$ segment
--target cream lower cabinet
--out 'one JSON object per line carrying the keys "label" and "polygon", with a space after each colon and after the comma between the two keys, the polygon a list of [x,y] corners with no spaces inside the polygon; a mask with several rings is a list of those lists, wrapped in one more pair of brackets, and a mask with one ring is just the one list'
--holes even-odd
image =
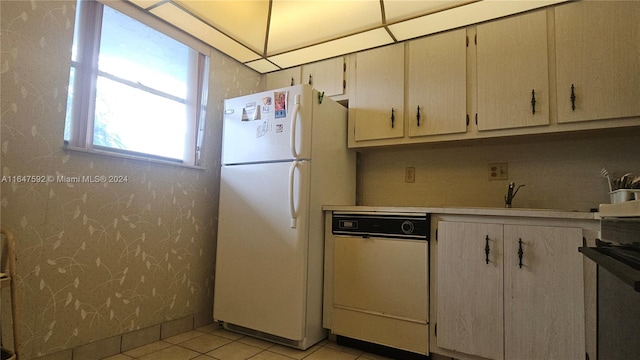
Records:
{"label": "cream lower cabinet", "polygon": [[640,4],[635,1],[582,1],[559,6],[555,10],[557,102],[559,123],[640,116],[640,27]]}
{"label": "cream lower cabinet", "polygon": [[[503,268],[502,264],[503,242],[502,225],[495,224],[446,222],[440,221],[438,225],[437,252],[437,316],[436,320],[437,346],[441,348],[491,359],[502,359],[504,331],[503,326]],[[490,250],[486,253],[487,245]]]}
{"label": "cream lower cabinet", "polygon": [[566,227],[439,221],[438,226],[437,255],[437,304],[436,335],[437,347],[468,355],[491,359],[561,359],[585,359],[585,329],[583,259],[577,249],[582,243],[582,228]]}

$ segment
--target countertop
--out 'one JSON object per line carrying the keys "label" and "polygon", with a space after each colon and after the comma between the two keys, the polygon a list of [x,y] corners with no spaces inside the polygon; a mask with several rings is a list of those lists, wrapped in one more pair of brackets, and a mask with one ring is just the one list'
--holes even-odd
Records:
{"label": "countertop", "polygon": [[635,200],[631,201],[614,204],[604,204],[600,205],[599,209],[601,217],[636,217],[640,216],[640,200]]}
{"label": "countertop", "polygon": [[600,215],[596,212],[584,212],[564,210],[544,209],[511,208],[479,207],[407,207],[385,206],[346,206],[327,205],[323,206],[323,211],[351,211],[364,212],[409,213],[451,214],[462,215],[496,216],[505,217],[518,217],[541,218],[566,219],[591,220],[600,220]]}

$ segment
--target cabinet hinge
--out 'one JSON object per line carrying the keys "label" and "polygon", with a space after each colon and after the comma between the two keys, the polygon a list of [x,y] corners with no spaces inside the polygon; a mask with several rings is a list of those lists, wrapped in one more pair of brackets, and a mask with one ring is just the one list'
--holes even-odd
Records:
{"label": "cabinet hinge", "polygon": [[478,125],[478,115],[476,112],[475,117],[475,124]]}
{"label": "cabinet hinge", "polygon": [[347,67],[346,63],[343,63],[343,72],[346,72]]}
{"label": "cabinet hinge", "polygon": [[438,230],[436,227],[435,232],[435,240],[438,241]]}
{"label": "cabinet hinge", "polygon": [[470,37],[466,36],[466,47],[470,46],[469,45],[469,38]]}
{"label": "cabinet hinge", "polygon": [[468,128],[469,124],[469,116],[470,115],[466,114],[466,125]]}
{"label": "cabinet hinge", "polygon": [[587,242],[586,237],[583,237],[582,241],[583,239],[583,247],[586,247],[587,246]]}
{"label": "cabinet hinge", "polygon": [[437,338],[437,323],[435,323],[434,326],[434,334]]}
{"label": "cabinet hinge", "polygon": [[474,44],[477,45],[477,34],[475,34],[474,37]]}

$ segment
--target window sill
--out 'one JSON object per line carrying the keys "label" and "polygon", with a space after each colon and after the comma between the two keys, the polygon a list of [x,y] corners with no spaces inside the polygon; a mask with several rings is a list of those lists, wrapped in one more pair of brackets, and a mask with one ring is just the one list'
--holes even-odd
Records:
{"label": "window sill", "polygon": [[63,148],[65,151],[76,152],[93,155],[116,158],[140,161],[157,164],[168,165],[185,168],[200,170],[205,170],[205,168],[201,166],[189,165],[180,162],[174,161],[165,160],[149,158],[143,156],[139,156],[128,154],[123,154],[115,152],[106,151],[95,149],[90,149],[64,145]]}

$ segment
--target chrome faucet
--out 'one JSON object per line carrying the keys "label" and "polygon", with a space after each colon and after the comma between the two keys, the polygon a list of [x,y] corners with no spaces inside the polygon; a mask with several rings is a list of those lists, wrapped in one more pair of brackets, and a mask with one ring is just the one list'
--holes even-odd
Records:
{"label": "chrome faucet", "polygon": [[[507,208],[511,208],[512,206],[512,202],[518,191],[522,186],[526,186],[524,184],[519,186],[516,189],[515,187],[515,183],[511,182],[508,186],[508,190],[506,195],[505,196],[505,207]],[[515,191],[514,192],[514,187],[515,189]]]}

